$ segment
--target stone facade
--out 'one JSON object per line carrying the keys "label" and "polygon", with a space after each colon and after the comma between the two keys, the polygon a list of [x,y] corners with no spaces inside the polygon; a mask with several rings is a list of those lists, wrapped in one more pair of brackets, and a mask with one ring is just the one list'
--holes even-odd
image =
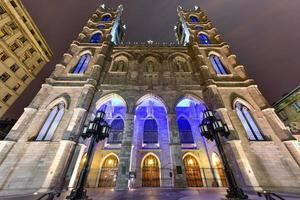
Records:
{"label": "stone facade", "polygon": [[281,98],[280,100],[273,104],[276,113],[283,122],[284,124],[290,128],[292,133],[298,138],[298,135],[300,135],[300,86],[298,86],[298,87],[286,95]]}
{"label": "stone facade", "polygon": [[37,75],[46,63],[48,63],[52,56],[52,52],[33,21],[20,0],[1,0],[0,3],[0,75],[0,116],[1,118],[8,109]]}
{"label": "stone facade", "polygon": [[[246,190],[257,190],[266,189],[274,191],[299,193],[300,182],[299,155],[299,144],[280,120],[261,94],[254,82],[246,73],[244,66],[239,63],[227,44],[221,39],[216,30],[203,12],[198,8],[191,10],[178,9],[178,24],[176,31],[179,44],[157,44],[150,41],[145,44],[120,44],[125,29],[121,22],[122,6],[117,9],[107,9],[102,5],[91,17],[76,40],[70,46],[69,51],[64,54],[61,63],[57,64],[55,70],[17,122],[4,141],[0,141],[0,194],[11,194],[49,191],[62,183],[66,187],[74,188],[80,170],[85,159],[85,153],[89,140],[81,141],[79,137],[83,127],[94,117],[97,110],[105,110],[107,122],[113,126],[114,120],[118,120],[118,126],[114,127],[110,134],[115,137],[99,142],[95,150],[87,183],[88,187],[110,186],[120,190],[124,189],[150,186],[163,187],[186,187],[190,186],[207,187],[226,186],[226,180],[222,179],[222,166],[218,157],[218,152],[214,142],[207,141],[201,135],[198,127],[201,121],[203,111],[208,108],[215,110],[220,118],[228,125],[231,133],[229,138],[223,141],[224,148],[239,184]],[[64,104],[64,111],[51,139],[37,140],[47,123],[54,107],[60,103]],[[249,140],[249,129],[241,119],[236,107],[237,103],[247,107],[264,140]],[[227,71],[220,75],[212,63],[211,56],[217,56]],[[83,73],[75,73],[83,69]]]}

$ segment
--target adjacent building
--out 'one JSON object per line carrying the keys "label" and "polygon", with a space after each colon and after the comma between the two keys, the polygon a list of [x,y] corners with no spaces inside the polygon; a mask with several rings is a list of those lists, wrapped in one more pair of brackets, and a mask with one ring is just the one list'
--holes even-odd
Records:
{"label": "adjacent building", "polygon": [[50,76],[4,140],[0,142],[0,195],[47,192],[62,184],[67,188],[74,188],[84,161],[89,140],[83,142],[79,140],[84,125],[94,118],[97,111],[102,110],[106,112],[105,119],[111,127],[110,136],[96,145],[86,186],[96,188],[115,188],[121,190],[144,187],[172,187],[176,188],[195,187],[226,187],[227,184],[219,153],[214,142],[206,140],[200,133],[199,126],[203,118],[203,112],[208,108],[212,109],[228,126],[231,133],[228,139],[223,138],[223,145],[238,184],[247,191],[251,190],[300,193],[300,157],[299,143],[281,121],[262,95],[254,81],[247,74],[245,68],[237,59],[226,42],[222,40],[215,27],[200,8],[190,9],[178,8],[178,24],[175,28],[178,44],[159,44],[154,42],[122,44],[125,29],[122,19],[123,6],[113,9],[101,6],[93,14],[57,65]]}
{"label": "adjacent building", "polygon": [[52,56],[52,53],[48,45],[44,39],[20,0],[1,0],[0,3],[0,89],[0,117],[3,115],[36,76],[43,67],[49,61]]}
{"label": "adjacent building", "polygon": [[295,137],[299,137],[296,135],[300,135],[300,86],[298,86],[298,87],[289,93],[283,96],[280,100],[273,104],[275,111],[284,124],[289,127],[292,133],[295,134]]}

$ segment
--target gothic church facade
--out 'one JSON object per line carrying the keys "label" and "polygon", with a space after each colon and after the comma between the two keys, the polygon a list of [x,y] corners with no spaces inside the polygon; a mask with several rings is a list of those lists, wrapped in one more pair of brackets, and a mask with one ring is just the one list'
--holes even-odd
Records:
{"label": "gothic church facade", "polygon": [[88,21],[52,73],[5,139],[0,142],[0,195],[49,191],[62,182],[65,187],[74,188],[85,158],[85,154],[89,141],[80,139],[83,126],[93,119],[97,110],[105,110],[107,121],[112,128],[109,138],[99,142],[95,149],[86,187],[108,187],[118,189],[146,187],[226,187],[227,183],[217,149],[214,142],[207,141],[201,134],[199,128],[204,110],[208,108],[215,110],[217,114],[229,127],[231,134],[228,139],[223,139],[223,145],[239,185],[246,190],[259,190],[264,189],[283,192],[300,192],[300,157],[299,143],[284,126],[258,89],[256,84],[247,74],[243,65],[239,63],[226,42],[223,41],[203,11],[196,7],[192,11],[178,7],[178,23],[175,29],[178,44],[157,44],[151,41],[144,44],[122,44],[125,28],[122,19],[123,6],[110,10],[101,5]]}

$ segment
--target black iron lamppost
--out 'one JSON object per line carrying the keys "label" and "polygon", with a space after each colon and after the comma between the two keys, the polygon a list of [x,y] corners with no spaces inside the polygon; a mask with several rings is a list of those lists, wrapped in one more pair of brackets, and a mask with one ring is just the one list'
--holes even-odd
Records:
{"label": "black iron lamppost", "polygon": [[74,200],[86,200],[89,198],[86,194],[87,191],[84,188],[86,182],[92,159],[94,147],[100,140],[104,140],[105,138],[109,136],[110,127],[104,119],[105,113],[104,111],[100,111],[96,113],[96,116],[94,120],[90,121],[88,126],[84,128],[82,135],[81,135],[83,139],[89,138],[92,137],[91,140],[88,150],[86,159],[77,184],[75,189],[73,189],[71,193],[67,198],[67,199]]}
{"label": "black iron lamppost", "polygon": [[205,137],[207,139],[213,141],[215,141],[217,147],[224,167],[224,169],[228,184],[227,195],[225,196],[229,199],[248,199],[248,196],[244,194],[243,190],[238,186],[233,174],[233,173],[230,167],[220,140],[219,134],[227,138],[230,134],[229,130],[226,124],[225,124],[220,120],[215,117],[213,111],[209,110],[208,110],[203,113],[203,119],[201,124],[200,125],[201,135]]}

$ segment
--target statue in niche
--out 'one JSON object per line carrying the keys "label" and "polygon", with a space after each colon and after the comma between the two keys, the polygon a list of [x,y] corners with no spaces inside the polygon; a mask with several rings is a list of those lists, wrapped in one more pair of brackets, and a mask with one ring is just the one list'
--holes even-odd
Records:
{"label": "statue in niche", "polygon": [[176,68],[178,72],[185,72],[185,67],[186,63],[180,60],[176,60],[175,63]]}
{"label": "statue in niche", "polygon": [[150,72],[154,72],[154,65],[153,61],[148,61],[147,64],[147,72],[152,73]]}
{"label": "statue in niche", "polygon": [[119,72],[123,72],[125,69],[125,62],[122,60],[121,60],[117,62],[116,66],[115,71]]}

